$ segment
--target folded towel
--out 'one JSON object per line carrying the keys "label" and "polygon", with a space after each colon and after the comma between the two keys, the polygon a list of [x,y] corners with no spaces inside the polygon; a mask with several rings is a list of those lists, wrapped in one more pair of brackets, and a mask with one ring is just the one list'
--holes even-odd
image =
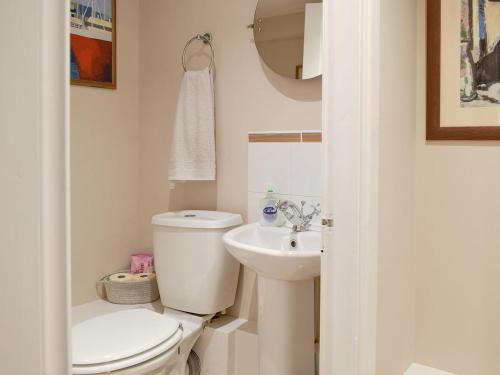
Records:
{"label": "folded towel", "polygon": [[214,98],[213,81],[209,68],[199,71],[189,71],[185,73],[182,82],[178,101],[174,132],[172,141],[169,168],[169,179],[174,187],[176,182],[207,180],[215,180],[216,175]]}

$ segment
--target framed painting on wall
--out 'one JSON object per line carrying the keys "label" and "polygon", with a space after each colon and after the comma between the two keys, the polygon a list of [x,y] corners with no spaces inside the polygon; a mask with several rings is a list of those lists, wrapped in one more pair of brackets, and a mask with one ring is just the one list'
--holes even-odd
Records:
{"label": "framed painting on wall", "polygon": [[116,89],[116,0],[70,0],[70,17],[71,21],[70,32],[71,84],[77,85]]}
{"label": "framed painting on wall", "polygon": [[427,0],[427,140],[500,140],[500,0]]}

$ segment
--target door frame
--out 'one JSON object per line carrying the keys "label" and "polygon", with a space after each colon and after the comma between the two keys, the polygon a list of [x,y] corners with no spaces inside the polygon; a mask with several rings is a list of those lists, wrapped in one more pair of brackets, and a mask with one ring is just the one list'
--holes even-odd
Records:
{"label": "door frame", "polygon": [[69,149],[70,145],[69,114],[69,2],[64,0],[45,0],[40,3],[41,34],[37,36],[41,42],[40,107],[41,119],[40,139],[41,161],[41,231],[40,242],[42,251],[41,258],[42,283],[40,286],[43,310],[42,325],[42,338],[43,374],[59,375],[71,374],[71,341],[70,332],[71,312],[70,308],[71,304],[70,193]]}
{"label": "door frame", "polygon": [[324,0],[324,27],[323,124],[324,196],[327,215],[333,217],[333,228],[323,227],[323,238],[325,251],[322,260],[320,363],[320,375],[374,375],[376,371],[377,274],[378,171],[379,85],[380,8],[380,0],[360,0],[344,1]]}
{"label": "door frame", "polygon": [[[324,0],[324,73],[323,77],[324,191],[326,212],[333,215],[334,227],[324,229],[325,252],[322,261],[320,375],[375,375],[376,369],[377,256],[378,118],[380,19],[380,0],[358,0],[344,1]],[[70,253],[69,118],[69,42],[68,1],[44,0],[41,7],[43,23],[41,32],[42,52],[41,96],[42,204],[42,253],[43,283],[42,287],[44,310],[43,319],[44,373],[57,375],[71,373],[70,354]]]}

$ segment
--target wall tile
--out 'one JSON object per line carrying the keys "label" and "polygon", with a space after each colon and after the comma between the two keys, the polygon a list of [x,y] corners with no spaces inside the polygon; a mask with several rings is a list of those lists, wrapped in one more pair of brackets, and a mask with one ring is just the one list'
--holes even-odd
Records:
{"label": "wall tile", "polygon": [[302,196],[321,196],[322,192],[322,143],[315,142],[317,143],[296,143],[290,144],[290,167],[291,171],[290,182],[290,191],[285,193]]}
{"label": "wall tile", "polygon": [[[265,193],[248,192],[248,222],[251,223],[255,222],[260,221],[261,217],[260,206],[260,201],[265,195]],[[300,205],[301,201],[306,201],[305,211],[306,215],[307,214],[312,211],[311,205],[316,205],[319,203],[322,207],[322,200],[320,196],[314,197],[309,197],[293,195],[287,195],[277,194],[278,199],[285,200],[290,200],[299,205]],[[313,222],[319,222],[321,215],[316,217]]]}
{"label": "wall tile", "polygon": [[254,192],[265,192],[268,186],[272,186],[276,192],[283,193],[290,193],[290,180],[291,172],[290,167],[291,143],[248,143],[248,190]]}
{"label": "wall tile", "polygon": [[248,195],[248,206],[247,204],[248,212],[248,222],[251,223],[255,222],[260,221],[261,217],[260,210],[260,200],[264,197],[265,193],[261,192],[261,193],[250,192],[249,190]]}
{"label": "wall tile", "polygon": [[[260,202],[265,195],[266,188],[272,185],[279,199],[290,200],[300,205],[301,200],[306,202],[305,212],[308,213],[312,210],[310,205],[322,204],[322,144],[318,142],[304,143],[290,142],[274,143],[270,142],[264,143],[251,143],[248,146],[248,223],[257,222],[261,219]],[[317,217],[313,222],[319,222],[321,217]]]}

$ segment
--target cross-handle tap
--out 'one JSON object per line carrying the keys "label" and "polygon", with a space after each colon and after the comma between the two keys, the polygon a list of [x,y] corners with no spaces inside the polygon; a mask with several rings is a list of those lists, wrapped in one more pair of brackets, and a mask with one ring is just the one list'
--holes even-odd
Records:
{"label": "cross-handle tap", "polygon": [[283,200],[285,201],[280,201],[276,204],[276,208],[284,214],[285,218],[292,224],[293,232],[304,232],[309,230],[311,226],[311,221],[317,216],[321,213],[320,204],[315,205],[311,205],[313,211],[306,215],[304,213],[305,201],[301,201],[301,205],[300,207],[292,201],[288,200]]}

